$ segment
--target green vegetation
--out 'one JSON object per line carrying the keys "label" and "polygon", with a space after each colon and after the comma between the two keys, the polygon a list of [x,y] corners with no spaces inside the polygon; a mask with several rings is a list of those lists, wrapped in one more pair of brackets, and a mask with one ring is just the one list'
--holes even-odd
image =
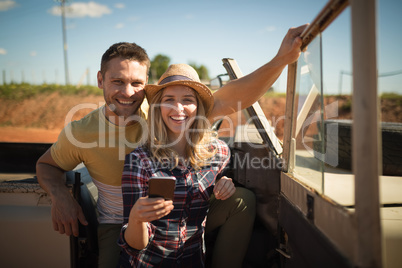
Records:
{"label": "green vegetation", "polygon": [[382,94],[381,95],[381,99],[393,99],[402,100],[402,95],[395,93],[384,93]]}
{"label": "green vegetation", "polygon": [[395,93],[384,93],[381,95],[381,99],[384,100],[394,100],[396,105],[398,106],[402,106],[402,95]]}
{"label": "green vegetation", "polygon": [[[151,61],[151,65],[149,77],[149,83],[156,83],[158,80],[167,69],[170,64],[171,59],[167,56],[162,54],[157,54]],[[199,65],[194,62],[189,62],[188,65],[192,66],[197,72],[200,78],[200,80],[209,80],[209,72],[206,66],[201,64],[202,65]]]}
{"label": "green vegetation", "polygon": [[209,80],[209,72],[206,66],[202,65],[203,64],[199,65],[198,64],[194,62],[190,62],[189,65],[193,67],[196,71],[198,74],[200,78],[200,80]]}
{"label": "green vegetation", "polygon": [[341,105],[340,109],[343,111],[347,112],[351,112],[352,108],[352,100],[353,99],[349,98]]}
{"label": "green vegetation", "polygon": [[276,92],[272,90],[267,91],[263,96],[266,97],[272,97],[270,98],[279,97],[277,98],[282,97],[286,97],[286,93],[280,92]]}
{"label": "green vegetation", "polygon": [[93,95],[103,95],[102,91],[98,87],[92,86],[82,86],[78,88],[76,86],[70,85],[65,86],[63,85],[51,84],[33,85],[25,83],[20,84],[16,84],[12,83],[14,84],[0,85],[0,99],[17,100],[21,100],[30,98],[40,94],[58,92],[62,95],[80,95],[84,96]]}
{"label": "green vegetation", "polygon": [[169,65],[170,61],[170,59],[168,56],[160,54],[158,54],[151,60],[150,77],[149,76],[150,83],[156,83],[158,80],[167,69]]}
{"label": "green vegetation", "polygon": [[[402,101],[402,95],[397,93],[382,93],[380,96],[381,99],[401,99]],[[350,94],[348,95],[330,94],[324,94],[324,97],[331,97],[342,98],[351,97],[354,95]]]}

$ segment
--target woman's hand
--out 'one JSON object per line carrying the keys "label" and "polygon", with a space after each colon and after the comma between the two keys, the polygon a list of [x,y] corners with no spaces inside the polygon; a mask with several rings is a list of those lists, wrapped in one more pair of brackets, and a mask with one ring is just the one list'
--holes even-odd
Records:
{"label": "woman's hand", "polygon": [[213,191],[214,194],[216,199],[225,200],[232,196],[235,193],[236,189],[233,182],[232,183],[232,179],[225,176],[222,177],[222,178],[217,181]]}
{"label": "woman's hand", "polygon": [[140,223],[144,222],[148,222],[159,219],[169,214],[174,208],[172,200],[165,200],[162,198],[149,198],[147,195],[146,197],[142,197],[138,199],[132,208],[130,212],[129,221],[132,222]]}
{"label": "woman's hand", "polygon": [[149,238],[146,223],[155,220],[159,219],[165,216],[171,212],[173,208],[173,201],[167,201],[162,198],[150,198],[147,196],[138,199],[135,203],[130,212],[127,229],[124,234],[125,239],[128,245],[138,250],[141,250],[147,246]]}

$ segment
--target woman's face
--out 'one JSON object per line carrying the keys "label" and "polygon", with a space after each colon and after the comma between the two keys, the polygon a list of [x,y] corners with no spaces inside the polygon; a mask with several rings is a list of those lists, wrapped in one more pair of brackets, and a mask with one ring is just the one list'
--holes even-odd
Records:
{"label": "woman's face", "polygon": [[161,100],[161,115],[164,122],[167,127],[168,134],[170,140],[180,137],[184,130],[188,129],[191,125],[194,119],[197,114],[197,100],[195,91],[191,88],[186,86],[178,85],[170,86],[164,89]]}

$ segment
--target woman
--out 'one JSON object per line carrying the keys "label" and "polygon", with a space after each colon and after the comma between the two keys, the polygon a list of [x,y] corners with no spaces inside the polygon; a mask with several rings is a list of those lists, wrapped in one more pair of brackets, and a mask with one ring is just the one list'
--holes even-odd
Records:
{"label": "woman", "polygon": [[[218,178],[230,159],[229,150],[226,144],[216,138],[209,128],[207,117],[213,106],[213,97],[209,89],[201,83],[195,70],[184,63],[170,66],[160,79],[157,85],[146,85],[145,92],[150,105],[148,120],[148,139],[145,145],[136,149],[126,157],[122,181],[125,223],[118,243],[124,248],[120,262],[120,266],[143,267],[204,267],[204,243],[203,238],[209,198],[212,193],[218,198],[225,200],[235,192],[234,184],[226,177]],[[161,198],[149,198],[147,195],[149,179],[154,176],[174,176],[176,180],[175,194],[173,200],[165,200]]]}

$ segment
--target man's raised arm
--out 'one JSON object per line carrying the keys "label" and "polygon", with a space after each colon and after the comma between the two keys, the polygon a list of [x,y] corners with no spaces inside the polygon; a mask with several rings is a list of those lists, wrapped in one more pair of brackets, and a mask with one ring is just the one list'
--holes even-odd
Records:
{"label": "man's raised arm", "polygon": [[263,96],[278,78],[287,65],[297,61],[301,53],[300,46],[301,48],[302,42],[300,35],[308,25],[308,24],[294,28],[290,28],[283,40],[276,56],[269,62],[248,75],[230,82],[214,93],[215,102],[214,103],[214,107],[209,117],[212,122],[222,116],[230,114],[250,106]]}

